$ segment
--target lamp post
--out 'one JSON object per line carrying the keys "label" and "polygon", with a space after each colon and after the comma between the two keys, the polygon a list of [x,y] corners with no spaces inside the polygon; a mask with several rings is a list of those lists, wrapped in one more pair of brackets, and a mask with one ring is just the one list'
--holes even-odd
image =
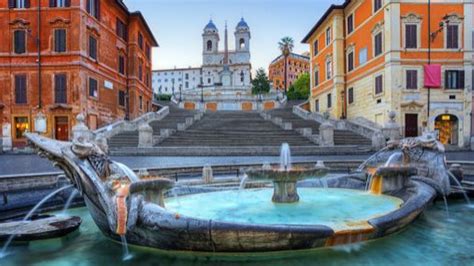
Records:
{"label": "lamp post", "polygon": [[179,102],[183,101],[182,100],[182,84],[180,84],[179,87]]}
{"label": "lamp post", "polygon": [[171,81],[172,81],[172,95],[174,99],[175,97],[175,86],[174,88],[175,81],[173,77]]}

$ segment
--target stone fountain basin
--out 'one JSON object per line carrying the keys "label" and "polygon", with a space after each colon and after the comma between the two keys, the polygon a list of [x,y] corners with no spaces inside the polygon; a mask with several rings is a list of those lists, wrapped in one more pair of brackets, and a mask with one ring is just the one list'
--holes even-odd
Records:
{"label": "stone fountain basin", "polygon": [[[404,189],[395,195],[391,195],[403,200],[402,205],[397,209],[389,213],[354,223],[347,227],[341,228],[318,224],[253,224],[226,222],[209,219],[201,219],[180,214],[149,202],[143,204],[139,213],[137,227],[127,233],[126,237],[130,244],[144,246],[171,251],[224,252],[237,253],[300,250],[342,245],[375,239],[397,232],[411,223],[431,202],[435,197],[436,193],[434,189],[424,183],[413,181]],[[358,189],[364,186],[364,182],[351,176],[328,179],[328,187],[335,188]],[[96,208],[94,204],[87,205],[96,223],[105,235],[118,241],[118,236],[111,232],[102,211]],[[321,183],[314,179],[314,182],[303,181],[304,187],[320,187]],[[86,196],[86,203],[90,202]]]}
{"label": "stone fountain basin", "polygon": [[377,168],[376,173],[374,174],[386,177],[395,176],[402,176],[406,177],[413,176],[418,174],[418,170],[414,167],[406,166],[384,166]]}
{"label": "stone fountain basin", "polygon": [[252,167],[246,169],[245,172],[251,180],[263,180],[279,182],[292,181],[296,181],[313,178],[324,177],[328,172],[328,168],[324,167],[314,167],[310,168],[300,167],[293,167],[288,170],[283,170],[278,167],[274,167],[269,169],[265,169],[260,167]]}

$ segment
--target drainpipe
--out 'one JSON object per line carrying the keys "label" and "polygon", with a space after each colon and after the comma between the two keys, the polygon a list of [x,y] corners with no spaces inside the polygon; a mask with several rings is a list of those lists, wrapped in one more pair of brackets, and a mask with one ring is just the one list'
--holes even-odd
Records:
{"label": "drainpipe", "polygon": [[[428,65],[432,64],[431,63],[431,0],[428,0]],[[428,87],[427,108],[427,123],[426,127],[429,129],[429,125],[430,109],[431,93],[431,88]]]}
{"label": "drainpipe", "polygon": [[[347,70],[346,65],[347,63],[346,46],[347,45],[346,40],[347,35],[346,32],[347,28],[346,21],[347,23],[345,10],[343,7],[343,49],[344,57],[343,62],[344,66],[343,71],[344,76],[343,101],[343,108],[341,116],[342,120],[347,118],[347,97],[348,99],[347,90]],[[355,61],[354,58],[353,61]]]}
{"label": "drainpipe", "polygon": [[38,90],[39,94],[38,99],[38,108],[42,110],[42,90],[41,65],[41,38],[40,40],[41,32],[41,1],[38,0],[38,26],[37,31],[38,29],[37,37],[37,41],[36,39],[37,44],[38,54],[37,53],[38,69]]}

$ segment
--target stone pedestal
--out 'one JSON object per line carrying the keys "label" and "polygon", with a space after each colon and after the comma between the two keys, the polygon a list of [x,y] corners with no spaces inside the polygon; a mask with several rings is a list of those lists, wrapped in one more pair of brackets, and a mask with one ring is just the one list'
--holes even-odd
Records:
{"label": "stone pedestal", "polygon": [[4,123],[2,127],[2,143],[0,146],[1,149],[3,149],[3,151],[8,151],[12,149],[12,145],[11,128],[11,124],[9,123]]}
{"label": "stone pedestal", "polygon": [[290,122],[286,122],[284,123],[283,124],[283,129],[286,130],[290,130],[294,129],[292,127],[292,123]]}
{"label": "stone pedestal", "polygon": [[212,183],[213,179],[213,171],[211,166],[209,165],[205,165],[203,168],[202,176],[203,180],[206,184]]}
{"label": "stone pedestal", "polygon": [[302,131],[302,135],[305,137],[311,137],[313,135],[312,132],[312,128],[303,128]]}
{"label": "stone pedestal", "polygon": [[297,192],[296,185],[296,181],[294,182],[282,182],[274,181],[273,186],[274,184],[274,193],[272,197],[272,201],[276,203],[294,203],[299,201],[299,196]]}
{"label": "stone pedestal", "polygon": [[396,141],[401,139],[400,129],[400,125],[395,121],[396,114],[393,110],[389,114],[389,122],[387,122],[384,126],[382,130],[383,136],[384,134],[385,139],[389,139],[391,141]]}
{"label": "stone pedestal", "polygon": [[139,148],[148,148],[153,146],[153,130],[151,126],[147,123],[143,123],[138,127],[139,139],[139,145],[138,143]]}
{"label": "stone pedestal", "polygon": [[373,134],[372,139],[372,146],[375,150],[379,150],[386,146],[386,142],[385,137],[382,133],[381,131],[377,131]]}
{"label": "stone pedestal", "polygon": [[85,118],[83,114],[78,114],[76,118],[77,123],[72,129],[73,141],[79,142],[82,143],[87,143],[92,141],[92,133],[86,125],[84,124]]}
{"label": "stone pedestal", "polygon": [[334,127],[329,121],[325,121],[319,128],[320,138],[320,146],[327,147],[334,146]]}

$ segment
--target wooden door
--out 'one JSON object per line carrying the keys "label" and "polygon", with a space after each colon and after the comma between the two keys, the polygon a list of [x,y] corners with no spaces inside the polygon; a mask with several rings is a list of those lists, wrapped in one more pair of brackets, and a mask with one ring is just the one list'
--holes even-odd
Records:
{"label": "wooden door", "polygon": [[417,137],[418,135],[418,114],[405,114],[405,137]]}
{"label": "wooden door", "polygon": [[68,117],[64,116],[65,117],[59,116],[61,117],[55,117],[55,138],[58,140],[64,141],[68,141],[69,139],[69,128]]}

